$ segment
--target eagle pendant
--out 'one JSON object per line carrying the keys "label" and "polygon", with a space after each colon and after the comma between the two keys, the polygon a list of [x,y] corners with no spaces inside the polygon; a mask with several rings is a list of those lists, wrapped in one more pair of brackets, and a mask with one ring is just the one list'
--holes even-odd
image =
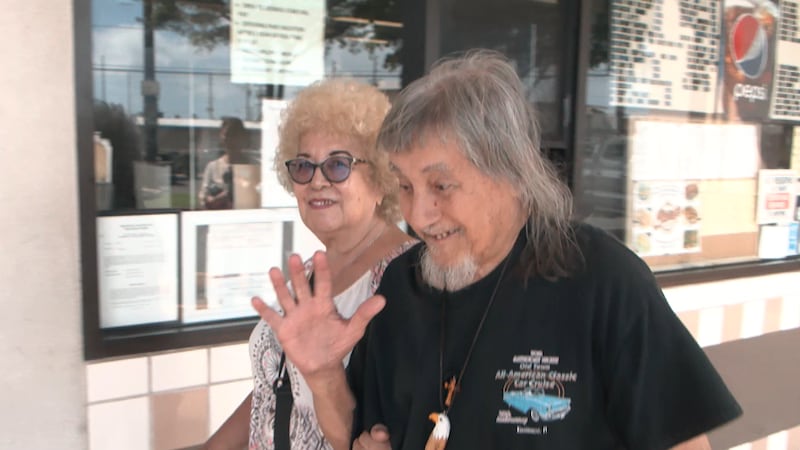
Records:
{"label": "eagle pendant", "polygon": [[450,422],[445,412],[439,413],[430,413],[429,418],[435,425],[429,437],[425,446],[425,450],[443,450],[445,449],[450,432]]}

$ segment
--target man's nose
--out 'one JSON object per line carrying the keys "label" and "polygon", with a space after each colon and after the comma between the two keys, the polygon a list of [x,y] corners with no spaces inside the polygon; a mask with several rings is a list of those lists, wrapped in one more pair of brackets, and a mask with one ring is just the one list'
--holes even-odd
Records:
{"label": "man's nose", "polygon": [[440,211],[438,202],[433,195],[419,194],[415,193],[408,204],[409,208],[406,215],[406,220],[413,229],[419,232],[436,223],[440,217]]}

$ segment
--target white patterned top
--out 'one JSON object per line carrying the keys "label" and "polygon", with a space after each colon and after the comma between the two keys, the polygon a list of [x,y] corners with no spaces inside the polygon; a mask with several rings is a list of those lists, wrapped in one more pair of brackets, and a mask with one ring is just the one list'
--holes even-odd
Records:
{"label": "white patterned top", "polygon": [[[275,398],[272,387],[279,375],[280,364],[282,349],[273,332],[262,319],[256,326],[250,337],[249,345],[254,381],[250,422],[249,449],[254,450],[274,450],[273,432],[275,417]],[[290,377],[293,399],[293,405],[290,417],[290,433],[291,449],[300,450],[327,449],[331,448],[323,436],[316,419],[310,389],[295,366],[288,359],[285,365]],[[339,314],[345,318],[350,318],[361,303],[374,294],[384,271],[389,262],[415,244],[415,241],[408,241],[397,248],[364,274],[344,291],[334,298]],[[342,363],[346,366],[350,356],[349,352]]]}

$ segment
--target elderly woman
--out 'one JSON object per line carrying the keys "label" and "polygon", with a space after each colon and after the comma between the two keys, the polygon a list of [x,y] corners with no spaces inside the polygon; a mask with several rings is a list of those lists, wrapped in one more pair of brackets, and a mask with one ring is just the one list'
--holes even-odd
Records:
{"label": "elderly woman", "polygon": [[[374,294],[387,263],[411,246],[413,240],[395,225],[399,218],[396,179],[390,169],[387,155],[376,151],[375,143],[381,123],[390,106],[387,97],[374,87],[351,80],[336,79],[319,82],[303,90],[283,113],[275,164],[281,184],[296,197],[300,215],[304,223],[325,245],[328,263],[334,281],[332,287],[337,310],[343,317],[350,317],[362,302]],[[249,442],[249,449],[307,449],[328,448],[316,421],[310,389],[291,361],[286,359],[272,329],[262,320],[255,328],[250,339],[250,351],[255,381],[253,391],[205,445],[207,449],[243,448]],[[301,264],[297,256],[291,256],[289,264]]]}

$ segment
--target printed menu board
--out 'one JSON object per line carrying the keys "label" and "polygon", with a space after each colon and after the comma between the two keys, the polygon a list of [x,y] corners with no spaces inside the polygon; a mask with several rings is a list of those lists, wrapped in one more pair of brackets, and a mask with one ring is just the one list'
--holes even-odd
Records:
{"label": "printed menu board", "polygon": [[707,0],[685,1],[657,0],[646,2],[617,0],[610,3],[609,41],[609,105],[709,114],[722,113],[731,121],[761,121],[768,118],[783,120],[800,120],[800,0]]}
{"label": "printed menu board", "polygon": [[770,116],[775,119],[794,120],[800,120],[800,1],[794,0],[780,0],[780,18],[777,33],[775,75],[775,83],[773,91],[772,104]]}
{"label": "printed menu board", "polygon": [[721,7],[721,2],[714,0],[701,0],[690,2],[680,2],[672,0],[655,0],[647,2],[612,1],[610,11],[610,36],[609,59],[611,79],[610,88],[610,105],[653,108],[667,110],[712,113],[716,111],[716,87],[719,76]]}

